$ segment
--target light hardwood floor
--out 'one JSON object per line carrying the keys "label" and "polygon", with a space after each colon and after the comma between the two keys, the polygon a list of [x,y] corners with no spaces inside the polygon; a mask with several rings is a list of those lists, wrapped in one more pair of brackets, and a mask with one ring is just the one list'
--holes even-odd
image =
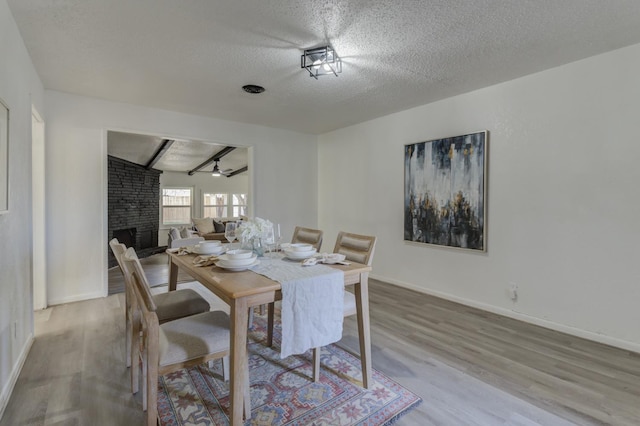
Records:
{"label": "light hardwood floor", "polygon": [[[370,289],[373,366],[421,396],[424,402],[396,423],[403,426],[448,425],[640,425],[640,355],[584,340],[383,283],[371,279]],[[132,425],[143,424],[139,398],[129,393],[128,372],[124,366],[124,341],[123,294],[115,294],[106,298],[56,306],[35,314],[36,338],[0,425]],[[342,346],[355,351],[358,347],[355,320],[346,318]],[[167,271],[155,267],[158,280]]]}

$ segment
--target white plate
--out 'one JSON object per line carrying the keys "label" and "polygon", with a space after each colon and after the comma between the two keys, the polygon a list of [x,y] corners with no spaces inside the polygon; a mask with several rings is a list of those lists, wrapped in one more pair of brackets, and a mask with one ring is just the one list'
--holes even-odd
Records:
{"label": "white plate", "polygon": [[232,267],[228,266],[224,266],[220,264],[222,262],[215,262],[216,266],[226,270],[233,271],[243,271],[248,269],[261,263],[260,262],[259,260],[255,260],[255,262],[251,264],[243,266]]}
{"label": "white plate", "polygon": [[204,248],[196,246],[193,246],[192,251],[197,254],[204,255],[220,254],[224,252],[225,248],[220,245],[218,246]]}
{"label": "white plate", "polygon": [[219,265],[220,266],[226,268],[241,268],[249,266],[247,265],[252,265],[258,259],[254,258],[249,262],[241,264],[236,264],[227,262],[222,260],[218,260],[216,261]]}
{"label": "white plate", "polygon": [[222,264],[227,267],[240,267],[252,264],[258,257],[254,254],[249,258],[237,259],[231,259],[225,254],[218,257],[218,261],[223,263]]}
{"label": "white plate", "polygon": [[297,252],[285,251],[285,256],[290,259],[295,260],[300,260],[312,257],[316,254],[316,250],[312,250],[308,252]]}

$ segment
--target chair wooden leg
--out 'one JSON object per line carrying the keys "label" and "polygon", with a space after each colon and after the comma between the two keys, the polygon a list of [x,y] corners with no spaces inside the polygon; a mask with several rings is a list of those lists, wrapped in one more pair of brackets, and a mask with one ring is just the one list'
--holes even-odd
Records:
{"label": "chair wooden leg", "polygon": [[[143,339],[143,346],[140,352],[140,357],[139,362],[141,366],[142,378],[142,411],[147,411],[147,397],[149,390],[147,384],[147,378],[149,375],[149,364],[146,363],[149,361],[147,347]],[[145,339],[144,335],[142,338]]]}
{"label": "chair wooden leg", "polygon": [[274,322],[275,308],[275,304],[276,303],[272,302],[268,304],[268,310],[267,321],[268,319],[267,328],[267,340],[266,344],[268,347],[272,347],[273,341],[273,332]]}
{"label": "chair wooden leg", "polygon": [[320,377],[320,362],[321,348],[319,347],[315,347],[317,348],[313,348],[313,380],[314,382],[318,382]]}
{"label": "chair wooden leg", "polygon": [[260,311],[260,315],[264,315],[265,313],[265,304],[261,304],[259,309]]}
{"label": "chair wooden leg", "polygon": [[127,368],[131,367],[131,358],[132,336],[132,322],[130,317],[129,312],[127,312],[125,320],[126,325],[125,326],[126,339],[125,340],[125,352],[126,366]]}
{"label": "chair wooden leg", "polygon": [[[145,355],[146,363],[146,378],[147,426],[157,426],[157,419],[158,415],[157,410],[157,400],[159,369],[159,354],[155,348],[158,348],[158,329],[150,329],[147,338],[145,348],[147,348]],[[154,324],[156,328],[158,323]]]}
{"label": "chair wooden leg", "polygon": [[230,360],[229,355],[227,355],[222,358],[223,370],[223,380],[227,383],[230,379]]}
{"label": "chair wooden leg", "polygon": [[148,384],[147,380],[148,374],[147,352],[145,348],[142,353],[141,360],[140,360],[142,371],[142,391],[143,411],[147,411],[147,406]]}
{"label": "chair wooden leg", "polygon": [[248,318],[248,328],[251,329],[253,325],[254,309],[254,307],[250,307],[249,309]]}
{"label": "chair wooden leg", "polygon": [[250,386],[249,367],[247,361],[246,365],[245,374],[244,389],[245,389],[243,397],[244,413],[245,419],[247,420],[251,418],[251,407],[250,390]]}
{"label": "chair wooden leg", "polygon": [[147,379],[146,383],[147,393],[146,403],[147,407],[147,426],[157,426],[157,399],[158,381],[157,366],[150,365],[148,369]]}
{"label": "chair wooden leg", "polygon": [[131,390],[135,395],[139,390],[140,356],[140,325],[139,318],[134,317],[132,320],[131,345],[129,355],[129,363],[131,366],[130,372],[131,380]]}
{"label": "chair wooden leg", "polygon": [[363,387],[368,390],[372,382],[371,359],[370,318],[369,318],[368,273],[361,273],[360,284],[356,284],[354,288],[354,292],[356,299],[357,313],[358,331],[360,351]]}
{"label": "chair wooden leg", "polygon": [[135,362],[141,372],[142,393],[142,397],[143,411],[147,411],[148,383],[148,364],[149,360],[148,343],[148,335],[142,333],[140,337],[140,342],[138,356]]}

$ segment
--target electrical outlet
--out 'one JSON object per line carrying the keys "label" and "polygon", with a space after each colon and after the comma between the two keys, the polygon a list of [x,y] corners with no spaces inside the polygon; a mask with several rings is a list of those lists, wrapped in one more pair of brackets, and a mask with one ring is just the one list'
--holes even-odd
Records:
{"label": "electrical outlet", "polygon": [[508,290],[509,296],[512,301],[516,301],[518,297],[518,288],[517,284],[513,283],[510,283]]}

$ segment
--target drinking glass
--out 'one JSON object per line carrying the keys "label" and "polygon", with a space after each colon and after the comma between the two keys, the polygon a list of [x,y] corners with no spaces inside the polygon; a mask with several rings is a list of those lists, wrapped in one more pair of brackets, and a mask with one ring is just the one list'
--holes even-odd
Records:
{"label": "drinking glass", "polygon": [[275,235],[273,226],[269,226],[264,230],[262,238],[269,254],[268,257],[271,258],[272,256],[272,251],[274,250],[275,242]]}
{"label": "drinking glass", "polygon": [[227,222],[225,226],[225,237],[229,242],[229,246],[231,249],[232,243],[236,238],[236,234],[237,224],[234,222]]}
{"label": "drinking glass", "polygon": [[279,251],[279,246],[281,242],[281,239],[280,224],[276,224],[273,229],[274,233],[274,251],[277,252]]}

